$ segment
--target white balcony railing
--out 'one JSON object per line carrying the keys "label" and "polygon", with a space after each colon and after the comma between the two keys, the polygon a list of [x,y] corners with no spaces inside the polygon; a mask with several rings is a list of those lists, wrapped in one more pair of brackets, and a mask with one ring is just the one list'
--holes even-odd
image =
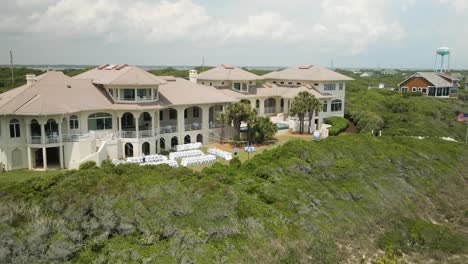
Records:
{"label": "white balcony railing", "polygon": [[142,131],[139,131],[139,136],[140,138],[144,138],[153,137],[154,135],[153,136],[153,131],[151,130],[146,130]]}
{"label": "white balcony railing", "polygon": [[160,129],[160,134],[176,133],[177,131],[177,126],[173,126],[170,125],[162,127]]}
{"label": "white balcony railing", "polygon": [[186,124],[185,127],[185,131],[191,131],[200,130],[201,128],[201,127],[200,123],[193,123],[191,124]]}
{"label": "white balcony railing", "polygon": [[120,137],[123,138],[137,138],[137,135],[136,131],[121,131],[121,133]]}

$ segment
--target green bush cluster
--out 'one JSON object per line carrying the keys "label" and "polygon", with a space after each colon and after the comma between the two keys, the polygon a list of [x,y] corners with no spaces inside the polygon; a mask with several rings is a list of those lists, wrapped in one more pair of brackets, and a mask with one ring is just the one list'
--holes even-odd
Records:
{"label": "green bush cluster", "polygon": [[[171,168],[167,166],[141,166],[130,164],[116,166],[106,161],[98,168],[89,163],[81,169],[67,172],[50,178],[38,178],[19,183],[0,185],[0,263],[251,263],[338,263],[379,248],[389,252],[382,260],[394,258],[400,249],[407,254],[420,251],[407,250],[403,245],[411,240],[412,248],[421,248],[421,252],[437,250],[437,256],[426,254],[423,262],[436,258],[441,262],[456,254],[463,254],[461,234],[463,227],[454,220],[450,227],[407,221],[426,215],[443,224],[442,219],[461,219],[467,190],[464,186],[462,158],[468,156],[466,145],[433,139],[421,140],[403,137],[371,137],[355,135],[344,135],[321,141],[292,140],[280,147],[264,152],[243,163],[234,158],[228,165],[217,163],[198,172],[185,168]],[[386,234],[375,243],[372,239],[380,236],[382,228],[401,222],[398,232]]]}
{"label": "green bush cluster", "polygon": [[338,117],[330,117],[325,120],[325,123],[332,125],[333,126],[329,128],[329,134],[333,136],[340,134],[342,132],[347,129],[349,124],[347,119],[346,118]]}

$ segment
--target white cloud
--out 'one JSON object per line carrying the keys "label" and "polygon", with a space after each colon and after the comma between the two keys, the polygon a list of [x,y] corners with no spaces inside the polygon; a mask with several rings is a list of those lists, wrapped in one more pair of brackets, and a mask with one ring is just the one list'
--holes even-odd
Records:
{"label": "white cloud", "polygon": [[[314,48],[326,51],[357,55],[381,40],[399,40],[405,37],[405,31],[401,24],[387,12],[389,1],[379,0],[317,0],[312,3],[308,1],[296,1],[295,4],[308,8],[314,8],[315,13],[306,18],[306,23],[280,8],[290,6],[291,2],[277,1],[269,6],[267,0],[263,5],[277,10],[257,11],[247,10],[239,13],[234,9],[232,15],[217,17],[215,13],[210,14],[206,8],[189,0],[165,0],[159,1],[129,0],[16,0],[17,5],[26,8],[42,4],[41,8],[33,8],[34,13],[10,15],[1,15],[0,32],[17,32],[39,34],[48,34],[54,37],[75,38],[100,38],[105,41],[116,42],[122,40],[139,41],[151,43],[169,43],[175,41],[183,41],[195,43],[216,43],[216,45],[225,45],[230,42],[245,44],[255,41],[264,41],[268,43],[288,44]],[[402,3],[412,3],[414,0],[398,0]]]}
{"label": "white cloud", "polygon": [[438,0],[439,3],[448,5],[455,9],[457,13],[461,13],[467,9],[468,9],[468,0]]}

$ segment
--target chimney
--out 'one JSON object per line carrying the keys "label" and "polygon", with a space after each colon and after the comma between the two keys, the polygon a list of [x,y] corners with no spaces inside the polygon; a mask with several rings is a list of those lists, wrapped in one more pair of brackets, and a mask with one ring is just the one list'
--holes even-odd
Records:
{"label": "chimney", "polygon": [[196,83],[197,83],[198,78],[198,74],[197,70],[193,69],[189,71],[189,78],[191,82]]}
{"label": "chimney", "polygon": [[36,82],[36,75],[34,74],[27,74],[26,76],[26,80],[28,85],[32,84]]}

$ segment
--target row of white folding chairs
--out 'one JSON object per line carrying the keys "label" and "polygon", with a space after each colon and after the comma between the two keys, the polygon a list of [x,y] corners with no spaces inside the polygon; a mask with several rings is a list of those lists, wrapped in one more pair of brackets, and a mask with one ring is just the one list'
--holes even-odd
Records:
{"label": "row of white folding chairs", "polygon": [[229,152],[214,148],[211,148],[206,151],[210,154],[214,155],[221,158],[225,160],[231,160],[232,158],[232,154]]}
{"label": "row of white folding chairs", "polygon": [[201,156],[205,154],[200,150],[188,150],[190,151],[173,152],[169,153],[169,159],[172,160],[185,158],[190,157]]}
{"label": "row of white folding chairs", "polygon": [[157,154],[155,155],[150,155],[144,156],[144,160],[145,164],[147,162],[157,162],[169,160],[168,159],[167,157],[162,155],[157,155]]}
{"label": "row of white folding chairs", "polygon": [[199,165],[216,161],[216,156],[212,155],[205,155],[201,156],[184,158],[183,158],[181,162],[181,165],[185,167],[192,165]]}
{"label": "row of white folding chairs", "polygon": [[194,143],[192,143],[180,145],[175,146],[175,150],[178,151],[183,151],[197,149],[201,147],[202,147],[202,143],[198,142]]}
{"label": "row of white folding chairs", "polygon": [[111,163],[115,165],[115,166],[123,164],[124,164],[128,163],[124,160],[113,159],[111,162],[113,162]]}
{"label": "row of white folding chairs", "polygon": [[149,162],[141,163],[140,166],[155,165],[161,165],[166,164],[170,166],[170,167],[174,167],[174,168],[178,167],[178,163],[174,160],[165,160],[163,161],[153,162]]}
{"label": "row of white folding chairs", "polygon": [[127,163],[143,163],[143,161],[144,163],[143,156],[139,157],[128,157],[126,160]]}

